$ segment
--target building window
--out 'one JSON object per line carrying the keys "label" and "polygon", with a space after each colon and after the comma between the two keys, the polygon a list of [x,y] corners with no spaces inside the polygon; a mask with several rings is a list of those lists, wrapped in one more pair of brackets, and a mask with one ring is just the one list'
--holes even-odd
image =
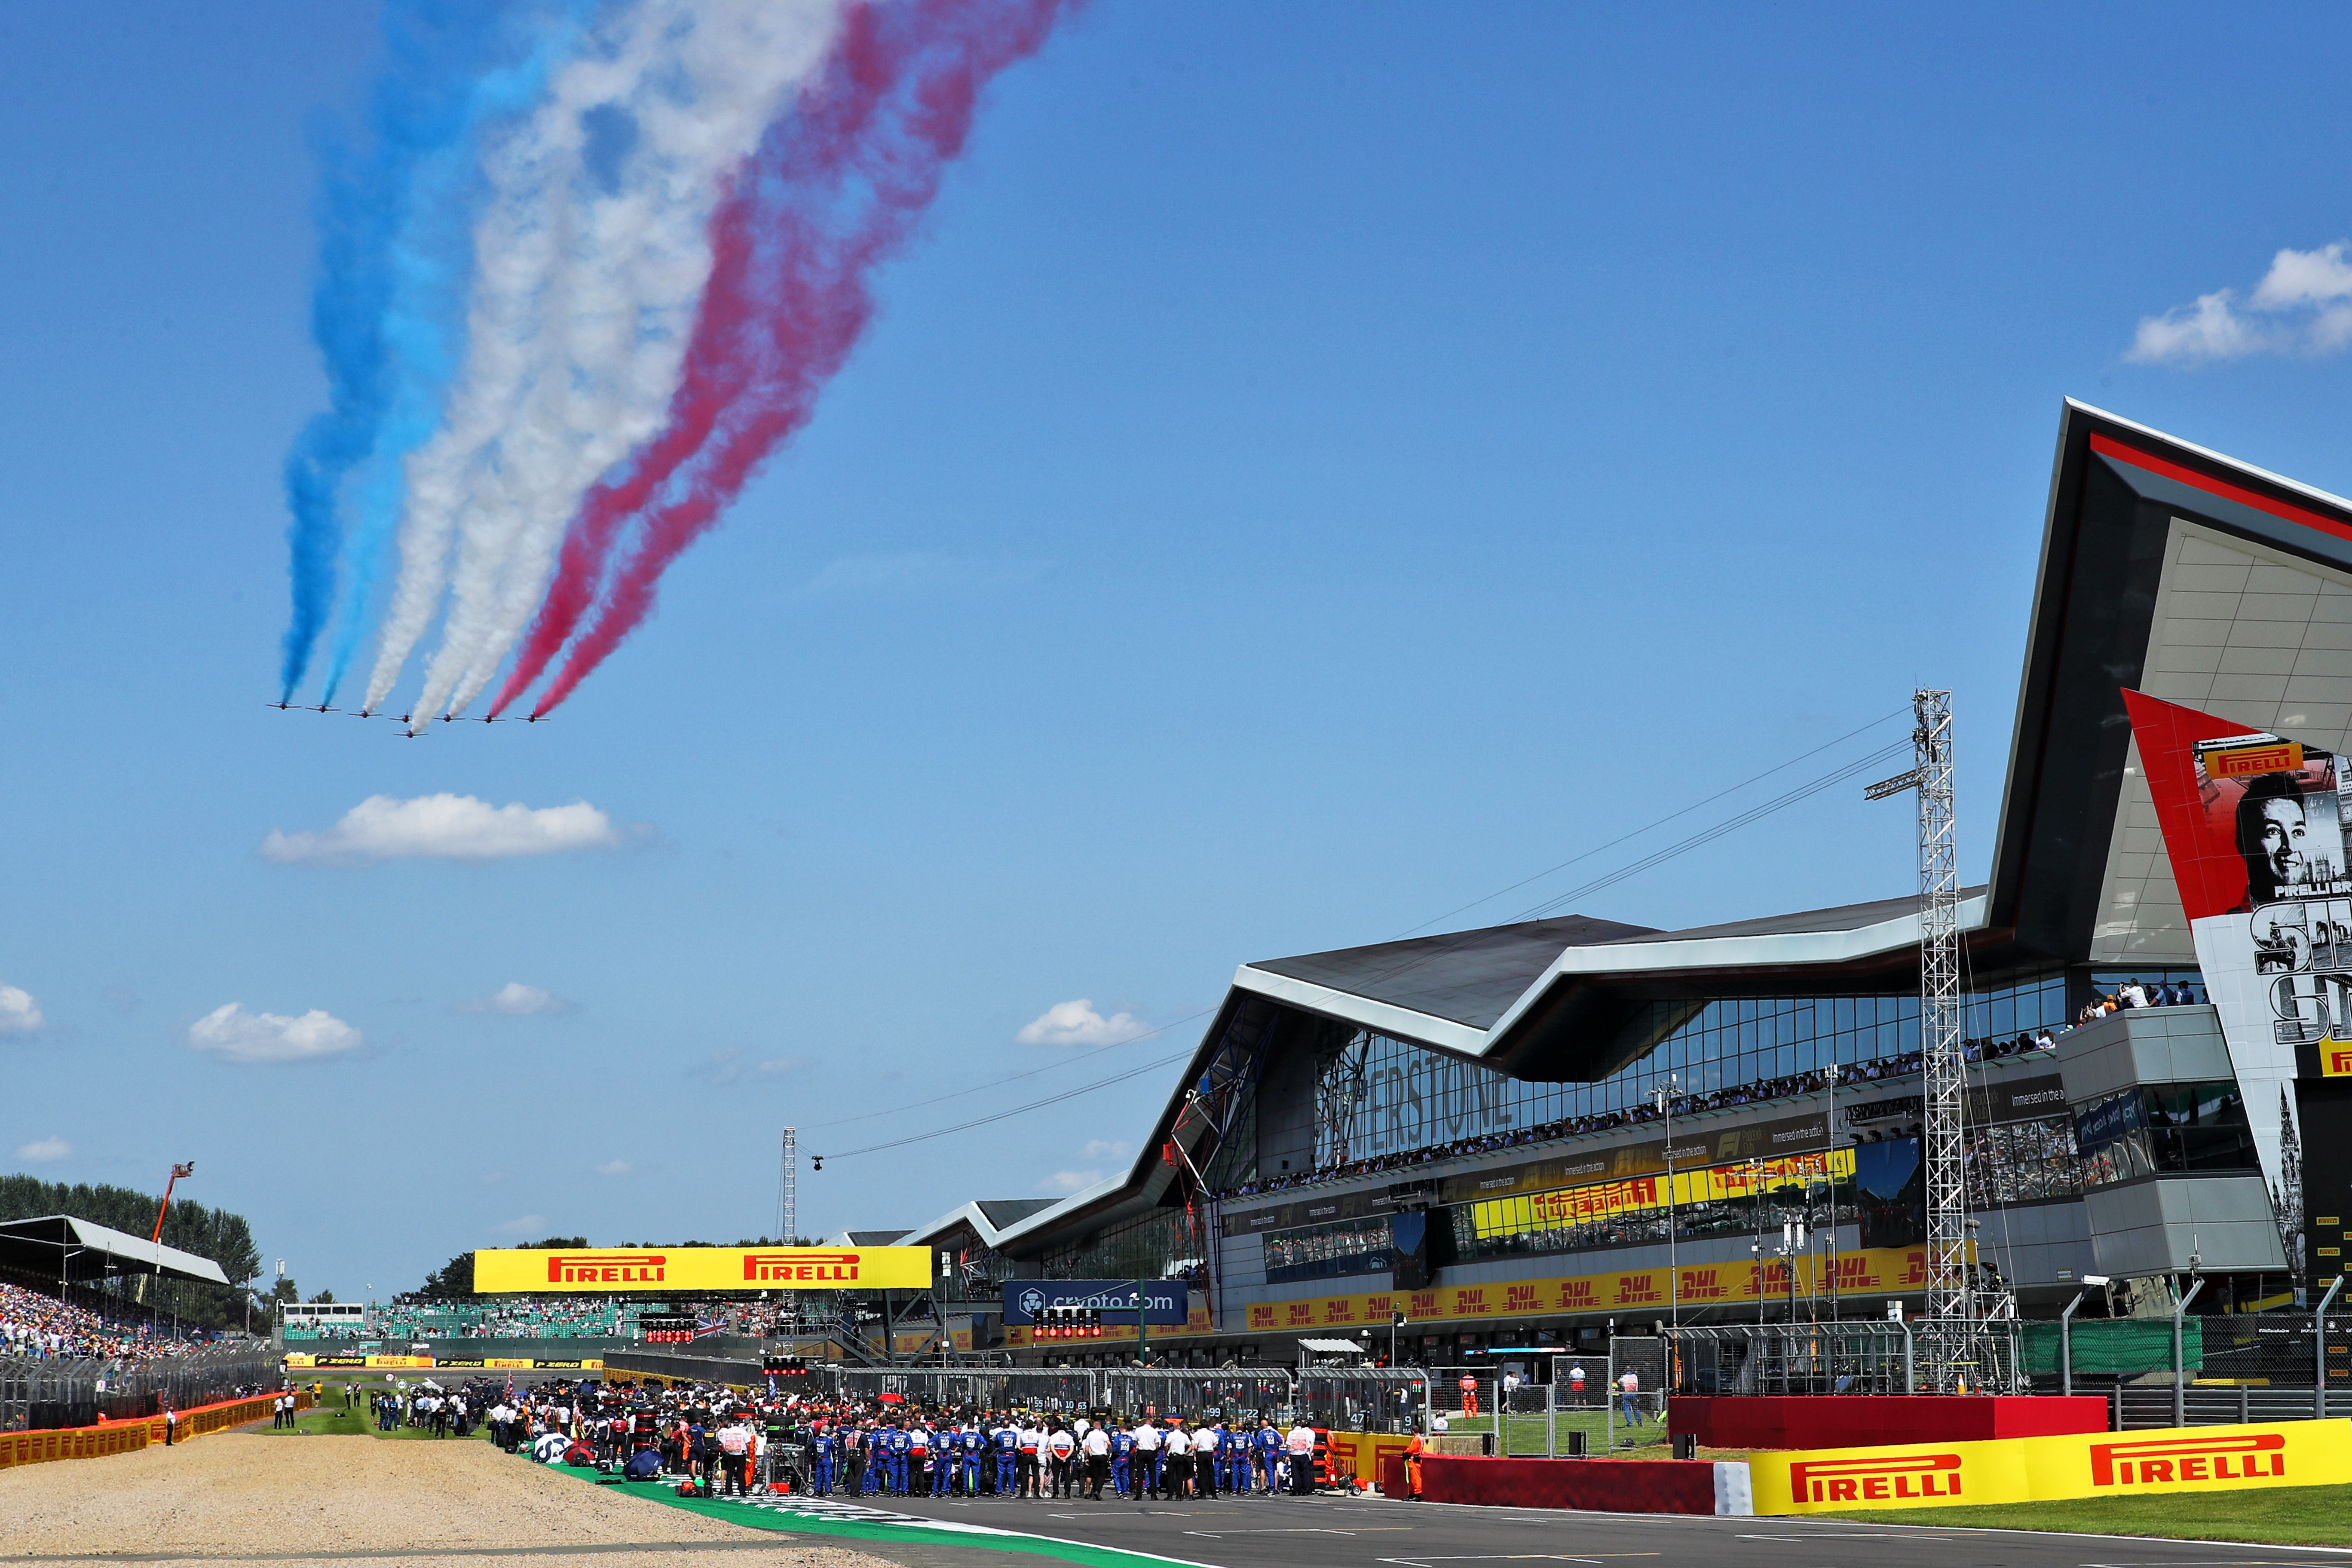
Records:
{"label": "building window", "polygon": [[2074,1116],[2074,1138],[2082,1155],[2082,1180],[2085,1186],[2109,1185],[2155,1175],[2242,1172],[2258,1168],[2242,1092],[2233,1081],[2137,1087],[2095,1104]]}

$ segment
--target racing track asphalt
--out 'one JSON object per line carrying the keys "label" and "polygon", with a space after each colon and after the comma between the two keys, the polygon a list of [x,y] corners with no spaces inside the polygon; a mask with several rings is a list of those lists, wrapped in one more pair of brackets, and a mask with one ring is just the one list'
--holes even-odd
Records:
{"label": "racing track asphalt", "polygon": [[[1929,1552],[1937,1568],[2307,1568],[2352,1555],[2334,1551],[2112,1537],[1934,1528],[1812,1519],[1638,1515],[1476,1507],[1319,1496],[1200,1500],[1184,1504],[876,1498],[868,1500],[898,1514],[983,1525],[1224,1568],[1516,1568],[1554,1563],[1622,1568],[1884,1568]],[[910,1568],[999,1568],[1022,1560],[979,1546],[936,1546],[862,1540],[856,1548]]]}

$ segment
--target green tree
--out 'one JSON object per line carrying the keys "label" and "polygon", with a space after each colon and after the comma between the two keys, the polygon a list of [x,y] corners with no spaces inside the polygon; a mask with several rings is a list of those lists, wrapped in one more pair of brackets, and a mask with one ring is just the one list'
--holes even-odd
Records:
{"label": "green tree", "polygon": [[[167,1246],[208,1258],[218,1264],[232,1284],[226,1288],[196,1281],[165,1280],[146,1285],[120,1284],[127,1298],[151,1301],[162,1311],[203,1327],[224,1327],[244,1323],[242,1286],[261,1273],[260,1257],[245,1217],[176,1197],[164,1220],[161,1239]],[[161,1196],[105,1184],[48,1183],[22,1173],[0,1175],[0,1221],[63,1214],[144,1238],[153,1234]]]}

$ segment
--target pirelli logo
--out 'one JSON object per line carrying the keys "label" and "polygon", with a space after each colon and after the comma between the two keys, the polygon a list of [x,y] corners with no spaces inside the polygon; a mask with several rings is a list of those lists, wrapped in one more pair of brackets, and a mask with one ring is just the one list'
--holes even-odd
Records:
{"label": "pirelli logo", "polygon": [[2214,780],[2243,778],[2273,772],[2294,772],[2301,769],[2305,761],[2301,743],[2273,740],[2264,743],[2200,751],[2208,777]]}
{"label": "pirelli logo", "polygon": [[2103,1488],[2144,1484],[2285,1477],[2285,1436],[2280,1433],[2242,1433],[2225,1436],[2156,1438],[2092,1444],[2089,1449],[2093,1487]]}
{"label": "pirelli logo", "polygon": [[549,1253],[547,1259],[547,1279],[550,1284],[605,1284],[659,1283],[667,1278],[667,1256],[660,1253]]}
{"label": "pirelli logo", "polygon": [[1955,1452],[1896,1453],[1867,1457],[1792,1462],[1790,1471],[1791,1495],[1798,1500],[1824,1503],[1957,1497],[1962,1494],[1962,1456]]}
{"label": "pirelli logo", "polygon": [[860,1255],[854,1251],[805,1251],[774,1252],[746,1251],[742,1259],[743,1279],[749,1283],[826,1284],[856,1282],[859,1277]]}

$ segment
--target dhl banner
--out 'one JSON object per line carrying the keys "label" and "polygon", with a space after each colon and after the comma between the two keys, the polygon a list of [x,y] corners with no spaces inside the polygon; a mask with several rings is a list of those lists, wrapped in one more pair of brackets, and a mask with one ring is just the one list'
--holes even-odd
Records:
{"label": "dhl banner", "polygon": [[1755,1513],[1761,1515],[1990,1503],[2334,1484],[2352,1481],[2352,1421],[2337,1419],[1859,1448],[1803,1450],[1759,1455],[1750,1462]]}
{"label": "dhl banner", "polygon": [[[1477,1237],[1507,1237],[1570,1226],[1625,1214],[1667,1207],[1667,1181],[1663,1175],[1647,1175],[1486,1201],[1471,1205]],[[1853,1173],[1853,1150],[1843,1148],[1819,1153],[1677,1173],[1673,1179],[1674,1202],[1677,1206],[1749,1196],[1792,1180],[1827,1175],[1838,1181],[1850,1180]]]}
{"label": "dhl banner", "polygon": [[931,1284],[932,1251],[923,1247],[772,1247],[602,1249],[487,1249],[475,1252],[473,1289],[480,1293],[536,1292],[574,1294],[601,1291],[926,1289]]}
{"label": "dhl banner", "polygon": [[[1658,1268],[1619,1272],[1251,1304],[1247,1310],[1246,1330],[1276,1331],[1342,1326],[1388,1326],[1394,1311],[1403,1310],[1415,1323],[1507,1319],[1551,1313],[1669,1308],[1670,1271]],[[1753,1302],[1784,1297],[1790,1288],[1789,1265],[1780,1259],[1682,1266],[1678,1300],[1685,1306]],[[1844,1253],[1838,1258],[1834,1286],[1840,1293],[1865,1294],[1924,1289],[1927,1276],[1925,1248],[1890,1248]],[[1795,1289],[1801,1295],[1832,1289],[1828,1258],[1797,1260]]]}

